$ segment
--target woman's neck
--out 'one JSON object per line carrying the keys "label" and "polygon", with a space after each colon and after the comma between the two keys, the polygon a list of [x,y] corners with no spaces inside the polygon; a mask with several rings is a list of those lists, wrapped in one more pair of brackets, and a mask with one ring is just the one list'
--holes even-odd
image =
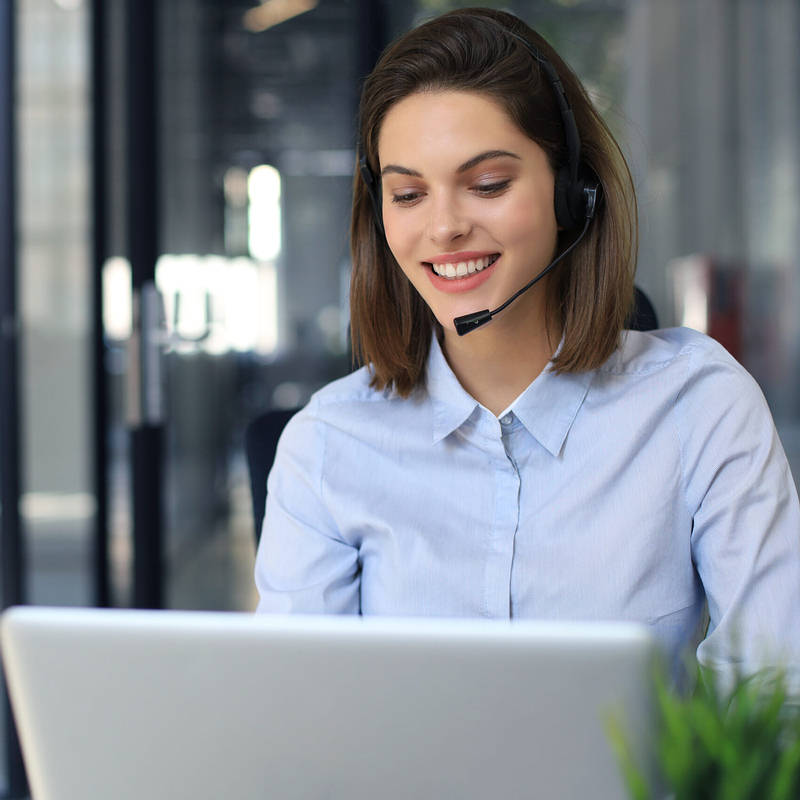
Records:
{"label": "woman's neck", "polygon": [[464,389],[474,398],[494,414],[499,415],[518,397],[543,370],[552,357],[560,341],[561,331],[551,329],[549,337],[543,314],[523,313],[528,309],[520,308],[519,313],[502,315],[483,327],[460,338],[454,331],[445,329],[443,350],[449,364]]}

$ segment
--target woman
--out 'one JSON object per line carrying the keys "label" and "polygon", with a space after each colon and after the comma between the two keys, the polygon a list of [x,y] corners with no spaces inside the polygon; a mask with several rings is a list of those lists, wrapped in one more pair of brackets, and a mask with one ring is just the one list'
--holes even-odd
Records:
{"label": "woman", "polygon": [[791,475],[762,394],[752,379],[716,342],[692,330],[622,331],[632,303],[636,225],[635,201],[630,175],[618,147],[574,74],[543,39],[509,13],[475,9],[448,13],[404,35],[386,51],[363,88],[352,222],[352,336],[362,369],[320,391],[286,429],[270,479],[266,520],[255,567],[262,611],[634,620],[648,624],[675,658],[691,643],[706,664],[800,649],[800,508]]}

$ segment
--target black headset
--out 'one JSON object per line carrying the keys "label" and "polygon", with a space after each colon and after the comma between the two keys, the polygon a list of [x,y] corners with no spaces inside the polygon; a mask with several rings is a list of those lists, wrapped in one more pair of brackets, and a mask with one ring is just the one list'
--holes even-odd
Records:
{"label": "black headset", "polygon": [[[557,224],[562,230],[571,231],[581,227],[594,216],[600,185],[596,175],[581,159],[581,142],[573,112],[560,78],[552,64],[525,38],[493,21],[507,34],[522,44],[540,66],[553,90],[563,125],[567,155],[567,162],[558,169],[555,178],[554,205]],[[358,147],[360,172],[368,191],[373,208],[376,224],[383,235],[382,210],[380,180],[370,168],[361,140]]]}

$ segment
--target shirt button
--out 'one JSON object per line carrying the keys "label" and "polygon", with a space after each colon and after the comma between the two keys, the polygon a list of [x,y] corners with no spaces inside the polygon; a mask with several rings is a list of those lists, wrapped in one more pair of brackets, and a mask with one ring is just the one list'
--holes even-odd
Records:
{"label": "shirt button", "polygon": [[501,419],[501,424],[506,425],[506,426],[511,424],[512,422],[512,415],[508,414]]}

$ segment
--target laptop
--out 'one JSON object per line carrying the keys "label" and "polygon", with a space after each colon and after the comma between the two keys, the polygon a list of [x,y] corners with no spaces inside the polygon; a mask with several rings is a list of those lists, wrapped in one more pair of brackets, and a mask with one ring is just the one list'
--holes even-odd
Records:
{"label": "laptop", "polygon": [[647,764],[654,708],[651,686],[654,644],[646,629],[630,624],[575,624],[511,621],[249,615],[244,613],[149,611],[19,607],[2,614],[1,646],[9,690],[34,800],[318,800],[369,800],[531,798],[619,800],[627,796],[606,730],[610,716],[622,723],[643,765]]}

